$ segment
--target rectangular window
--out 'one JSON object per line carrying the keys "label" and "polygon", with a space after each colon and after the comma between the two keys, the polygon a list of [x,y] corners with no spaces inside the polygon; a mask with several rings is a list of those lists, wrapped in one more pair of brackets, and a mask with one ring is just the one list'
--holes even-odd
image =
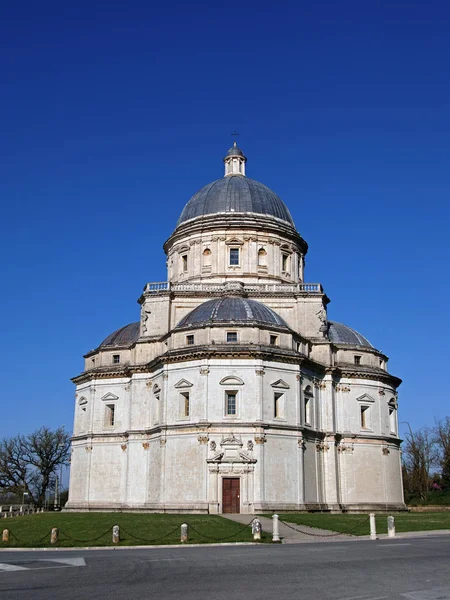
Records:
{"label": "rectangular window", "polygon": [[285,254],[282,254],[282,270],[283,272],[287,272],[288,270],[289,260],[289,256]]}
{"label": "rectangular window", "polygon": [[120,362],[120,355],[116,354],[115,353],[112,357],[112,360],[113,364],[119,364]]}
{"label": "rectangular window", "polygon": [[231,248],[229,251],[229,265],[232,266],[239,266],[240,252],[239,248]]}
{"label": "rectangular window", "polygon": [[369,414],[369,407],[367,406],[361,406],[360,409],[360,417],[361,429],[368,429],[369,427],[369,418],[368,420]]}
{"label": "rectangular window", "polygon": [[189,392],[182,392],[181,394],[182,408],[181,412],[183,417],[189,417],[190,415],[190,396]]}
{"label": "rectangular window", "polygon": [[284,394],[275,392],[274,395],[274,418],[281,418],[283,415],[283,395]]}
{"label": "rectangular window", "polygon": [[229,391],[231,392],[226,392],[226,415],[229,416],[235,416],[237,413],[237,392],[233,392]]}
{"label": "rectangular window", "polygon": [[186,255],[182,255],[182,268],[183,272],[187,272],[188,270],[188,258],[187,253]]}
{"label": "rectangular window", "polygon": [[234,343],[238,342],[238,336],[237,332],[227,332],[227,342],[230,343]]}
{"label": "rectangular window", "polygon": [[192,334],[186,336],[186,344],[189,345],[194,345],[194,335]]}
{"label": "rectangular window", "polygon": [[278,345],[278,336],[274,335],[270,335],[270,339],[269,342],[271,346],[275,346]]}
{"label": "rectangular window", "polygon": [[356,365],[360,365],[361,363],[361,356],[355,355],[354,358],[354,364]]}
{"label": "rectangular window", "polygon": [[114,426],[115,422],[115,405],[113,404],[107,404],[105,408],[105,425],[108,426]]}

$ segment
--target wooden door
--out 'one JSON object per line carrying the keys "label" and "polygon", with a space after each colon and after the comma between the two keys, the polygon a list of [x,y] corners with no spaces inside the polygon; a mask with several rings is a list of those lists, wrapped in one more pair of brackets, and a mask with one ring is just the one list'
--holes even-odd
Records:
{"label": "wooden door", "polygon": [[223,513],[233,513],[235,514],[240,513],[240,478],[223,478],[222,481],[222,509]]}

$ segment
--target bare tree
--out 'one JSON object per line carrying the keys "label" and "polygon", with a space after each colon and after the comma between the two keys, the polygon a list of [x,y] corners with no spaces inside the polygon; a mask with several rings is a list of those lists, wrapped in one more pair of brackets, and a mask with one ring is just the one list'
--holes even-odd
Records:
{"label": "bare tree", "polygon": [[41,428],[26,436],[19,435],[13,438],[0,440],[0,493],[8,492],[16,494],[27,493],[32,502],[40,506],[44,504],[46,492],[51,488],[53,475],[55,475],[59,466],[68,464],[70,447],[70,437],[63,427],[53,430],[46,427]]}
{"label": "bare tree", "polygon": [[435,440],[435,435],[433,429],[427,427],[424,427],[414,432],[409,427],[409,432],[407,433],[403,450],[404,476],[405,489],[408,493],[416,495],[425,500],[427,499],[430,482],[430,476],[432,468],[437,464],[438,458]]}
{"label": "bare tree", "polygon": [[443,488],[446,490],[450,490],[450,417],[447,416],[443,419],[437,420],[434,429],[434,435],[435,443],[437,447],[439,464],[441,468],[441,477]]}

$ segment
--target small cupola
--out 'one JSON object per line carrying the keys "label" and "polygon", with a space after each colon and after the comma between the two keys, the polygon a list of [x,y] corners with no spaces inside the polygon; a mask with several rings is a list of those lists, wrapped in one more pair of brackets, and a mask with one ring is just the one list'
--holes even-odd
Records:
{"label": "small cupola", "polygon": [[236,142],[234,142],[232,147],[228,151],[224,159],[225,167],[225,176],[232,175],[241,175],[245,176],[245,164],[247,160],[242,150],[238,147]]}

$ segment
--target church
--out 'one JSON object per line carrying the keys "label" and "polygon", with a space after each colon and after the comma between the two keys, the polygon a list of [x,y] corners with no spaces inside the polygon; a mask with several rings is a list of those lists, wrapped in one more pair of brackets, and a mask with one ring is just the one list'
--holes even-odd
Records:
{"label": "church", "polygon": [[201,188],[186,204],[171,235],[164,244],[168,270],[167,282],[147,283],[139,300],[141,318],[114,331],[85,356],[84,372],[72,379],[76,386],[69,497],[65,510],[129,510],[157,512],[234,513],[252,514],[267,511],[352,511],[404,509],[397,411],[400,379],[388,373],[388,357],[351,327],[327,318],[328,298],[321,284],[305,282],[305,256],[309,247],[296,228],[287,206],[271,189],[246,175],[247,158],[235,142],[224,158],[225,175]]}

